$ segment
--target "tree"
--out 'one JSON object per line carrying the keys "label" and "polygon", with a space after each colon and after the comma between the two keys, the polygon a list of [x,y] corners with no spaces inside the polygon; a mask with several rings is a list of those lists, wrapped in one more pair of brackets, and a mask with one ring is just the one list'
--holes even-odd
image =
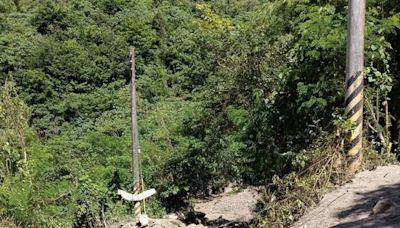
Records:
{"label": "tree", "polygon": [[1,88],[0,91],[0,152],[2,166],[0,178],[6,175],[12,175],[16,173],[18,169],[19,169],[27,174],[27,156],[26,135],[29,130],[28,122],[30,113],[28,108],[17,96],[14,82],[7,81]]}

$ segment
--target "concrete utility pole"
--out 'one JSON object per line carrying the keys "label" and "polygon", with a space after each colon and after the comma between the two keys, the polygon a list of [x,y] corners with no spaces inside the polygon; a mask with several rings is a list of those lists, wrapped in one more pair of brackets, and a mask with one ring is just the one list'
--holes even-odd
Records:
{"label": "concrete utility pole", "polygon": [[347,151],[348,159],[348,170],[351,174],[358,168],[362,160],[363,116],[363,89],[364,47],[365,7],[365,0],[349,0],[349,6],[347,36],[346,70],[346,93],[345,97],[346,109],[346,113],[350,119],[356,124],[356,126],[350,138],[348,152]]}
{"label": "concrete utility pole", "polygon": [[[139,194],[140,191],[139,158],[139,151],[138,130],[137,123],[136,100],[136,90],[135,79],[136,75],[135,68],[135,51],[132,47],[130,51],[131,63],[131,116],[131,120],[132,154],[132,162],[133,186],[133,190],[134,194]],[[134,204],[134,215],[137,220],[141,214],[140,201],[136,201]]]}

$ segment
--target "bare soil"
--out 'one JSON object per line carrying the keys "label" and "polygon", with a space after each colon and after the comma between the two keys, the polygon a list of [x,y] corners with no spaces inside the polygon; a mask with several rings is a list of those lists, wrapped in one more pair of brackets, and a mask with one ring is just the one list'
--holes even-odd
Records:
{"label": "bare soil", "polygon": [[292,226],[295,228],[307,228],[334,227],[338,228],[361,227],[400,227],[400,209],[398,205],[400,205],[400,166],[396,165],[378,167],[371,171],[364,171],[356,174],[352,182],[342,186],[330,193],[326,194],[317,207],[311,210],[296,223]]}
{"label": "bare soil", "polygon": [[[150,219],[150,224],[146,227],[159,228],[168,228],[187,227],[191,228],[214,227],[249,227],[250,220],[254,217],[253,212],[260,195],[256,187],[250,187],[243,189],[228,187],[223,193],[210,197],[207,199],[197,200],[194,204],[194,208],[195,212],[203,215],[203,217],[199,219],[197,223],[187,224],[179,220],[177,215],[171,214],[162,219]],[[124,221],[119,222],[111,225],[110,228],[131,228],[136,227],[134,222]]]}
{"label": "bare soil", "polygon": [[205,217],[208,222],[208,225],[220,226],[224,225],[229,226],[236,226],[247,227],[249,222],[251,221],[254,216],[254,210],[260,195],[257,188],[253,187],[249,187],[245,189],[235,189],[230,187],[222,194],[218,195],[214,197],[209,200],[203,200],[196,203],[194,209],[205,214]]}

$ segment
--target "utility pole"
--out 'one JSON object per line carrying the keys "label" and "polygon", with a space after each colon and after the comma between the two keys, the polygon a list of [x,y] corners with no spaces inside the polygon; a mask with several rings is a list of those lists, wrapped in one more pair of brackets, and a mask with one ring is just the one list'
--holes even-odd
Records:
{"label": "utility pole", "polygon": [[[131,89],[130,87],[131,95],[131,124],[132,156],[132,163],[133,185],[133,193],[139,195],[140,191],[139,158],[139,147],[138,134],[136,104],[136,90],[135,79],[136,75],[135,66],[135,49],[131,48],[130,52],[131,72]],[[141,214],[140,201],[134,201],[134,215],[137,220]]]}
{"label": "utility pole", "polygon": [[362,160],[362,149],[363,127],[363,91],[364,83],[363,85],[364,63],[364,38],[365,16],[365,0],[349,0],[349,6],[347,30],[347,41],[346,64],[346,91],[345,98],[346,108],[345,110],[347,115],[356,125],[348,141],[349,145],[347,153],[348,159],[348,172],[353,173],[359,166]]}

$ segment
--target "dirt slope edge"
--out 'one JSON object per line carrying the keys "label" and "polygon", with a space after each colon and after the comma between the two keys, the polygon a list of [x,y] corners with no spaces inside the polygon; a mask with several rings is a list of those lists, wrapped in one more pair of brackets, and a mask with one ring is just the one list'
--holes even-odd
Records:
{"label": "dirt slope edge", "polygon": [[[291,227],[297,228],[344,227],[400,227],[400,214],[398,206],[400,203],[400,166],[396,165],[389,166],[383,166],[371,171],[365,171],[358,173],[352,181],[342,186],[330,193],[326,194],[317,207],[311,210]],[[379,207],[378,203],[387,202],[389,205],[376,213],[371,215],[372,210],[375,206]]]}

